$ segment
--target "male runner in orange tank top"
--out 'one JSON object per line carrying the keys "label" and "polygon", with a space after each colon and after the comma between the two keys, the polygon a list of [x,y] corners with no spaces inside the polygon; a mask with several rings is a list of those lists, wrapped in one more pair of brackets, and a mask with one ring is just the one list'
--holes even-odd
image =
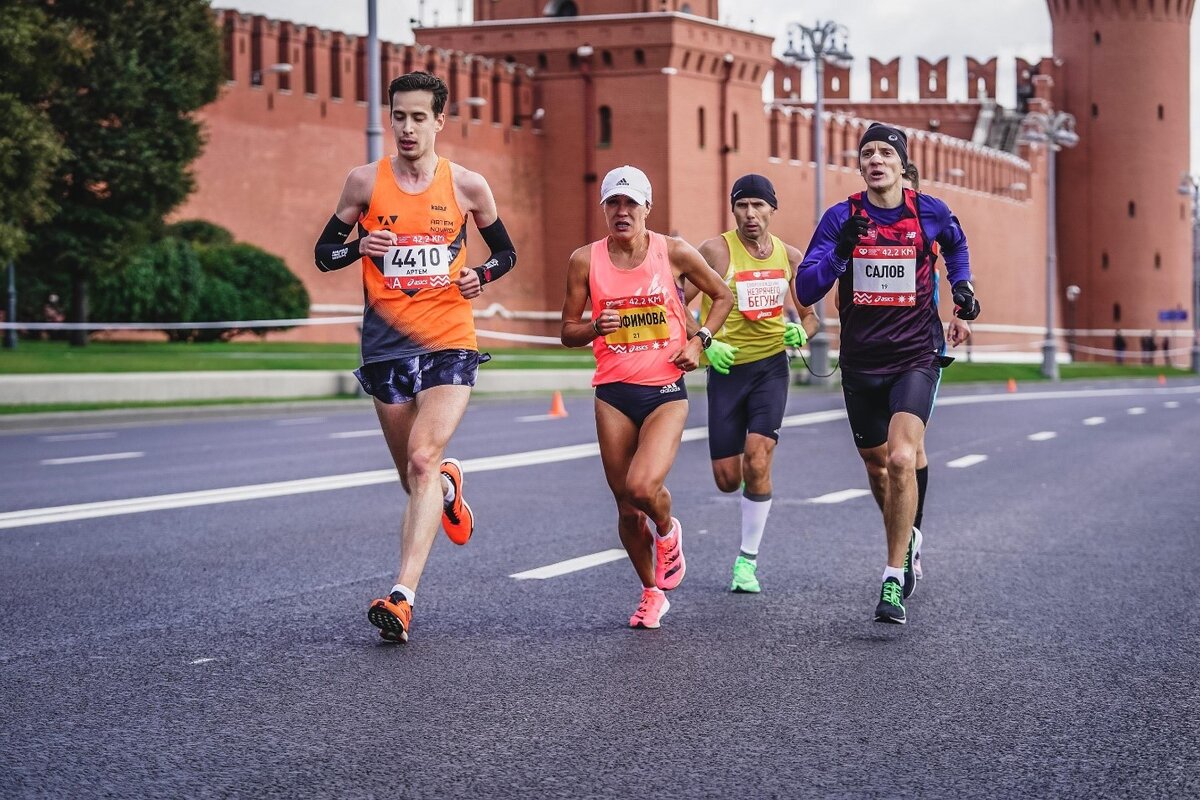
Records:
{"label": "male runner in orange tank top", "polygon": [[[474,530],[474,514],[463,498],[463,472],[458,460],[443,457],[445,447],[465,413],[480,360],[470,300],[483,292],[483,285],[502,276],[515,265],[516,252],[498,215],[492,191],[483,177],[437,156],[434,150],[436,135],[445,125],[446,83],[427,72],[413,72],[394,79],[389,88],[392,129],[399,154],[350,171],[335,213],[318,242],[315,255],[318,269],[329,271],[362,262],[365,303],[362,336],[362,365],[355,373],[366,391],[372,395],[385,439],[409,499],[402,522],[400,571],[393,590],[370,605],[368,618],[388,641],[407,641],[415,593],[440,521],[455,544],[465,544]],[[466,215],[471,214],[492,256],[474,269],[466,264]],[[345,242],[355,223],[360,231],[357,241]]]}

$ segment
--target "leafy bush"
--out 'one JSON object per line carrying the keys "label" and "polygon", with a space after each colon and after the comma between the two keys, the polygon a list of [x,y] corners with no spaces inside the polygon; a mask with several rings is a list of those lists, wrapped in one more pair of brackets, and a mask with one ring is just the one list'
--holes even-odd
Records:
{"label": "leafy bush", "polygon": [[[195,321],[289,319],[307,317],[310,300],[305,287],[288,268],[283,260],[252,245],[236,243],[199,248],[198,253],[204,280]],[[238,329],[196,331],[197,340],[228,339],[243,331]],[[249,329],[262,336],[272,329]]]}
{"label": "leafy bush", "polygon": [[195,220],[184,220],[168,225],[164,229],[164,234],[169,237],[177,238],[198,245],[225,245],[234,243],[234,238],[230,231],[210,221],[197,219]]}
{"label": "leafy bush", "polygon": [[204,281],[196,248],[182,239],[166,238],[146,246],[120,269],[104,271],[97,275],[91,294],[91,318],[102,321],[168,322],[193,321],[200,305]]}

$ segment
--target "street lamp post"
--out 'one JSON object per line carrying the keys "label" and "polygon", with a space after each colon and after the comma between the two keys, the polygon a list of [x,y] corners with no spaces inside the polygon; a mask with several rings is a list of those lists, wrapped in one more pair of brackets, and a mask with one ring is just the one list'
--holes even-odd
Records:
{"label": "street lamp post", "polygon": [[[791,22],[788,26],[788,46],[783,55],[785,59],[798,64],[813,63],[815,69],[816,97],[814,108],[813,128],[815,171],[814,231],[820,222],[824,211],[825,146],[823,121],[824,103],[823,73],[826,59],[840,65],[849,65],[853,59],[846,46],[847,29],[839,23],[818,21],[813,27]],[[826,383],[829,379],[829,335],[825,330],[822,298],[812,306],[820,324],[817,332],[809,341],[813,383]],[[795,49],[793,34],[799,34],[800,50]]]}
{"label": "street lamp post", "polygon": [[1068,303],[1067,308],[1068,319],[1067,322],[1067,344],[1070,360],[1073,364],[1076,360],[1075,347],[1076,332],[1075,325],[1075,304],[1082,291],[1080,287],[1072,284],[1066,287],[1065,292],[1065,296]]}
{"label": "street lamp post", "polygon": [[1192,311],[1193,327],[1193,343],[1191,353],[1191,368],[1194,373],[1200,374],[1200,175],[1184,173],[1179,190],[1180,195],[1190,195],[1192,203],[1192,251],[1193,285]]}
{"label": "street lamp post", "polygon": [[1029,112],[1022,121],[1023,132],[1020,139],[1029,144],[1045,144],[1047,149],[1047,225],[1046,288],[1045,292],[1046,312],[1046,332],[1043,350],[1042,376],[1055,381],[1059,380],[1054,329],[1054,316],[1057,248],[1056,223],[1056,173],[1055,156],[1058,150],[1078,145],[1079,137],[1075,130],[1075,116],[1065,112],[1046,113],[1042,112]]}
{"label": "street lamp post", "polygon": [[367,60],[367,120],[366,129],[367,163],[372,163],[382,158],[382,138],[383,130],[380,119],[381,111],[381,81],[380,48],[378,35],[377,0],[367,0],[368,32],[366,60]]}

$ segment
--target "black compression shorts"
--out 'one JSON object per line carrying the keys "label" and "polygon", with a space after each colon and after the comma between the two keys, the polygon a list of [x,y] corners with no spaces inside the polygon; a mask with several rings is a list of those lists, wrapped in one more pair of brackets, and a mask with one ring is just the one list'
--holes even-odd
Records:
{"label": "black compression shorts", "polygon": [[927,425],[932,412],[941,371],[936,366],[930,365],[892,374],[864,374],[842,368],[842,385],[848,418],[856,446],[861,449],[870,449],[886,443],[891,416],[904,411],[916,415]]}
{"label": "black compression shorts", "polygon": [[756,433],[777,441],[786,407],[790,377],[789,362],[785,351],[776,355],[741,365],[731,367],[728,375],[721,375],[710,367],[707,376],[708,420],[710,458],[714,461],[743,454],[747,433]]}
{"label": "black compression shorts", "polygon": [[662,386],[649,386],[620,382],[601,384],[595,387],[595,398],[613,407],[630,419],[639,429],[649,414],[665,403],[680,400],[687,401],[687,391],[682,376],[676,382]]}

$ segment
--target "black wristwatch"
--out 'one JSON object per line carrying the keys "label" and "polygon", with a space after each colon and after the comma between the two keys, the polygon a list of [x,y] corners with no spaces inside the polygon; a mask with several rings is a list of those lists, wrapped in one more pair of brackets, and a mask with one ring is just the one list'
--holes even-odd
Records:
{"label": "black wristwatch", "polygon": [[707,350],[712,342],[712,335],[706,327],[702,327],[696,332],[695,337],[699,338],[702,345],[702,349]]}

